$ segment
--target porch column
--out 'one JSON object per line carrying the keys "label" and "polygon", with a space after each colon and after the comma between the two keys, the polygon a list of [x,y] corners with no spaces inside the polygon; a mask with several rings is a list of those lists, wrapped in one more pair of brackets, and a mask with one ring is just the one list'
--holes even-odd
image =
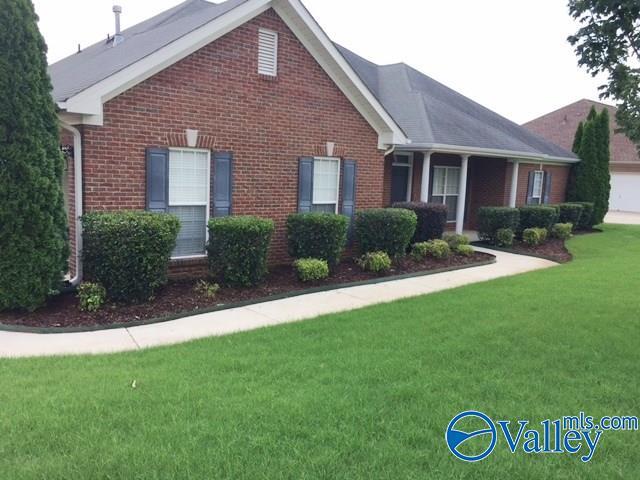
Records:
{"label": "porch column", "polygon": [[466,195],[468,168],[469,155],[461,155],[461,166],[459,182],[459,192],[456,217],[456,233],[462,234],[464,229]]}
{"label": "porch column", "polygon": [[519,161],[515,159],[512,163],[513,166],[512,171],[511,185],[509,203],[510,208],[516,208],[517,196],[517,191],[519,172]]}
{"label": "porch column", "polygon": [[423,169],[422,171],[421,188],[420,201],[427,203],[429,202],[429,190],[430,174],[431,158],[432,152],[425,152],[424,155]]}

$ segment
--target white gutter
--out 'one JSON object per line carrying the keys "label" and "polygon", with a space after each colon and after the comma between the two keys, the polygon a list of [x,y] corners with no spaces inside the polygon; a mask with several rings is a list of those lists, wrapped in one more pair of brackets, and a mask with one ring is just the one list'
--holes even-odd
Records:
{"label": "white gutter", "polygon": [[521,152],[486,148],[448,145],[430,143],[432,144],[418,144],[396,145],[398,150],[415,151],[429,151],[441,153],[448,153],[462,155],[488,156],[493,157],[526,160],[544,163],[551,163],[572,164],[580,162],[579,158],[560,157],[556,157],[544,154],[533,154],[529,152]]}
{"label": "white gutter", "polygon": [[74,191],[75,197],[74,201],[75,207],[75,233],[76,247],[75,251],[76,263],[76,275],[71,279],[70,283],[74,286],[79,285],[82,281],[82,260],[81,256],[82,246],[82,226],[81,219],[83,212],[83,192],[82,169],[82,138],[79,130],[61,120],[61,127],[73,134],[74,138]]}

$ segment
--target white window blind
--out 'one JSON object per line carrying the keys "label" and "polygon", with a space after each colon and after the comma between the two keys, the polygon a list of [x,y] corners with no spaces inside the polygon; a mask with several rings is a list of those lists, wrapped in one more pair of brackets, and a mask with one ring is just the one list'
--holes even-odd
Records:
{"label": "white window blind", "polygon": [[174,149],[170,151],[169,162],[169,212],[177,216],[181,222],[181,227],[172,257],[177,258],[204,255],[207,235],[207,221],[209,202],[210,154],[206,151]]}
{"label": "white window blind", "polygon": [[544,171],[536,171],[534,175],[534,182],[532,196],[535,199],[541,199],[543,191]]}
{"label": "white window blind", "polygon": [[460,167],[434,167],[433,182],[431,201],[435,203],[441,203],[446,205],[448,209],[447,221],[451,222],[455,222],[458,201],[459,189],[460,171]]}
{"label": "white window blind", "polygon": [[340,161],[337,159],[314,159],[314,166],[313,195],[313,205],[337,205],[338,201],[339,187]]}
{"label": "white window blind", "polygon": [[259,42],[258,65],[258,73],[260,74],[272,76],[277,76],[278,41],[278,33],[269,30],[259,29]]}

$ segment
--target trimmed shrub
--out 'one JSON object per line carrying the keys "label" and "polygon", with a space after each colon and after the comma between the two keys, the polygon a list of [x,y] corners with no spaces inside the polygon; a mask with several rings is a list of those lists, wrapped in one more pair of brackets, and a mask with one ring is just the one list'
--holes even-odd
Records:
{"label": "trimmed shrub", "polygon": [[464,245],[469,245],[470,241],[468,237],[464,235],[450,233],[443,236],[443,240],[447,243],[452,250],[456,250],[459,246]]}
{"label": "trimmed shrub", "polygon": [[542,228],[550,230],[555,223],[557,223],[558,217],[558,212],[557,208],[551,206],[533,205],[520,207],[520,218],[519,231],[522,232],[527,229],[534,228]]}
{"label": "trimmed shrub", "polygon": [[455,252],[459,255],[470,257],[475,253],[475,249],[470,245],[460,245],[456,248]]}
{"label": "trimmed shrub", "polygon": [[215,298],[220,288],[219,284],[215,283],[208,282],[204,280],[199,280],[193,290],[198,294],[206,298],[211,299]]}
{"label": "trimmed shrub", "polygon": [[411,255],[414,260],[419,262],[425,259],[429,253],[430,247],[430,242],[421,242],[412,245]]}
{"label": "trimmed shrub", "polygon": [[108,297],[118,302],[143,302],[149,300],[155,293],[158,288],[166,283],[169,262],[180,228],[180,223],[177,217],[173,215],[145,212],[124,211],[91,213],[82,216],[84,245],[83,254],[85,274],[86,278],[100,283],[105,287]]}
{"label": "trimmed shrub", "polygon": [[566,203],[557,205],[559,216],[557,222],[561,224],[566,224],[579,225],[580,221],[584,208],[582,205],[575,203]]}
{"label": "trimmed shrub", "polygon": [[245,287],[254,286],[263,281],[268,271],[267,266],[268,249],[274,229],[274,221],[248,216],[237,216],[211,219],[208,224],[209,232],[209,243],[207,247],[209,262],[209,270],[212,277],[218,279],[224,284]]}
{"label": "trimmed shrub", "polygon": [[441,260],[449,258],[451,254],[451,249],[446,241],[442,240],[432,240],[428,242],[428,254],[433,257]]}
{"label": "trimmed shrub", "polygon": [[375,209],[361,211],[356,214],[355,233],[360,246],[361,252],[365,253],[381,251],[386,253],[390,256],[404,255],[416,230],[417,218],[416,214],[410,210],[397,208]]}
{"label": "trimmed shrub", "polygon": [[583,208],[578,224],[574,224],[575,229],[580,230],[591,230],[595,224],[594,217],[594,203],[590,202],[570,202],[574,204],[581,205]]}
{"label": "trimmed shrub", "polygon": [[497,243],[497,232],[502,229],[509,229],[515,232],[518,228],[520,220],[520,212],[517,208],[501,207],[481,207],[478,212],[478,224],[479,236],[481,240],[488,241],[492,243]]}
{"label": "trimmed shrub", "polygon": [[84,282],[78,288],[79,307],[81,311],[92,312],[96,312],[103,306],[106,301],[106,291],[104,287],[98,283]]}
{"label": "trimmed shrub", "polygon": [[357,262],[360,267],[365,271],[368,271],[376,273],[383,273],[389,271],[391,268],[392,263],[388,253],[381,251],[376,252],[369,252],[363,255]]}
{"label": "trimmed shrub", "polygon": [[551,236],[558,239],[565,240],[571,238],[573,229],[573,225],[570,223],[558,223],[553,226],[551,232]]}
{"label": "trimmed shrub", "polygon": [[308,282],[326,279],[329,275],[329,266],[327,261],[322,259],[306,258],[308,259],[300,259],[295,261],[294,264],[298,277],[303,282]]}
{"label": "trimmed shrub", "polygon": [[540,245],[546,241],[548,233],[547,229],[541,228],[537,228],[532,228],[524,229],[522,237],[524,243],[531,246],[536,246]]}
{"label": "trimmed shrub", "polygon": [[426,241],[434,239],[440,239],[444,233],[447,221],[447,209],[446,205],[440,204],[432,204],[420,202],[403,202],[394,204],[393,207],[405,209],[413,211],[417,217],[417,224],[415,233],[411,241],[412,244]]}
{"label": "trimmed shrub", "polygon": [[515,238],[515,234],[513,230],[509,228],[501,228],[496,233],[496,245],[500,247],[511,247],[513,244]]}
{"label": "trimmed shrub", "polygon": [[341,215],[321,213],[291,214],[287,220],[288,251],[290,256],[295,259],[303,259],[312,258],[326,260],[330,266],[338,265],[347,242],[347,235],[349,224],[348,217]]}

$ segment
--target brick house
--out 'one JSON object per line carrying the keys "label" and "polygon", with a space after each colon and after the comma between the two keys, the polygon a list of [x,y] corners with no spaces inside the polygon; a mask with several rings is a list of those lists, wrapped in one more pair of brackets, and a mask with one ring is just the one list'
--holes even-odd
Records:
{"label": "brick house", "polygon": [[409,199],[444,203],[449,207],[449,225],[459,231],[474,227],[479,206],[557,202],[564,199],[569,165],[578,161],[573,154],[537,136],[403,64],[378,66],[331,42],[299,0],[229,0],[218,5],[202,0],[189,0],[169,10],[98,43],[49,67],[61,124],[61,143],[69,147],[68,198],[73,255],[71,262],[74,281],[81,279],[81,213],[95,210],[144,209],[175,213],[183,223],[171,268],[173,275],[192,273],[205,267],[206,220],[211,216],[256,215],[273,219],[277,226],[269,260],[273,263],[288,261],[284,225],[288,215],[297,211],[339,212],[351,216],[356,210],[387,206],[396,201]]}
{"label": "brick house", "polygon": [[605,108],[609,110],[611,121],[611,162],[610,166],[611,178],[611,184],[610,209],[616,211],[640,212],[640,158],[636,145],[622,133],[617,133],[618,126],[615,120],[617,111],[616,107],[587,99],[583,99],[531,121],[522,126],[558,145],[568,149],[572,148],[576,131],[580,122],[586,119],[593,106],[599,111]]}

